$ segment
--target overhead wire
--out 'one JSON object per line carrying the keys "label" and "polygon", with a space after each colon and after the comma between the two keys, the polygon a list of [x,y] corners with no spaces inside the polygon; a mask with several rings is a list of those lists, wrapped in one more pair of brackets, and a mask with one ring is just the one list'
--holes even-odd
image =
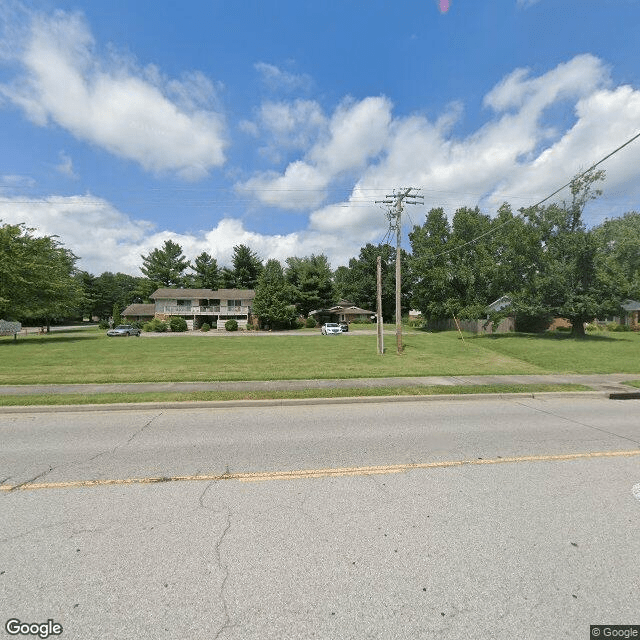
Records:
{"label": "overhead wire", "polygon": [[[640,132],[639,132],[624,143],[573,178],[561,187],[557,189],[552,193],[536,203],[525,209],[534,209],[550,199],[572,184],[575,181],[587,174],[605,161],[640,137]],[[520,214],[510,219],[493,227],[487,231],[468,241],[458,246],[441,252],[432,257],[434,259],[443,256],[468,246],[489,235],[515,220],[522,217]]]}

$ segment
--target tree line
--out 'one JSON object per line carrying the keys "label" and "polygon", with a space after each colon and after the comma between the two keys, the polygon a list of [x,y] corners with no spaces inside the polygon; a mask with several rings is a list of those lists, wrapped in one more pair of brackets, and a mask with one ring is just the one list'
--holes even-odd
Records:
{"label": "tree line", "polygon": [[[516,214],[506,202],[492,218],[477,208],[460,207],[449,220],[442,207],[429,210],[422,225],[415,225],[409,233],[410,250],[401,252],[402,281],[401,304],[404,315],[412,308],[419,310],[427,322],[455,316],[470,319],[485,317],[487,304],[508,295],[521,330],[543,329],[554,316],[568,318],[578,336],[583,333],[583,322],[618,314],[624,298],[640,299],[640,213],[631,212],[587,230],[582,217],[586,204],[601,194],[598,184],[604,179],[603,171],[593,171],[571,181],[570,201],[522,209]],[[348,265],[332,270],[325,254],[287,258],[284,264],[273,258],[265,262],[248,245],[235,245],[230,266],[220,267],[215,258],[204,251],[190,263],[179,244],[170,240],[141,258],[142,277],[106,272],[98,276],[76,269],[77,258],[54,237],[37,237],[25,225],[0,225],[0,318],[47,323],[65,318],[108,317],[132,303],[149,301],[149,296],[159,287],[255,289],[254,312],[264,327],[287,328],[314,309],[325,308],[343,298],[371,311],[376,308],[376,260],[382,256],[382,313],[385,321],[392,321],[395,313],[395,249],[386,244],[366,244]]]}

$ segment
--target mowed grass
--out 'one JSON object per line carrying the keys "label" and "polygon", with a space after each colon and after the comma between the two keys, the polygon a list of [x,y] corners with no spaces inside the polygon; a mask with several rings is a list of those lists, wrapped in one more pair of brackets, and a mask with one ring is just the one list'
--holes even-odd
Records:
{"label": "mowed grass", "polygon": [[522,384],[520,385],[450,385],[348,388],[324,389],[310,389],[302,391],[269,391],[223,392],[210,391],[202,392],[157,392],[82,394],[5,395],[0,395],[0,406],[43,406],[127,403],[224,401],[305,399],[318,398],[386,397],[393,396],[432,396],[436,395],[538,393],[551,392],[592,391],[588,386],[573,384]]}
{"label": "mowed grass", "polygon": [[574,340],[566,336],[532,336],[515,334],[493,337],[465,337],[464,342],[456,332],[429,333],[419,331],[407,332],[404,337],[405,350],[402,356],[395,354],[395,335],[385,335],[386,354],[382,356],[376,354],[376,334],[330,336],[293,334],[284,336],[248,334],[213,336],[189,335],[131,338],[107,338],[104,332],[93,328],[40,335],[21,336],[15,343],[11,337],[0,338],[0,384],[25,384],[210,381],[403,377],[439,375],[503,374],[640,372],[640,336],[633,334],[614,334]]}
{"label": "mowed grass", "polygon": [[574,373],[579,374],[602,373],[633,373],[640,372],[640,335],[633,333],[603,333],[595,335],[588,335],[583,339],[574,339],[567,333],[551,333],[538,335],[528,334],[498,334],[494,336],[473,337],[468,341],[518,361],[545,369],[551,373]]}

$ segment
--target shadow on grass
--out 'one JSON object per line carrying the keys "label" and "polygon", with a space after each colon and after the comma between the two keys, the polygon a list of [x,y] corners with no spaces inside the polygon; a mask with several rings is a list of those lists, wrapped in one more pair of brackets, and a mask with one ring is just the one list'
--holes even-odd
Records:
{"label": "shadow on grass", "polygon": [[70,332],[69,335],[55,335],[49,334],[24,337],[20,337],[16,340],[11,337],[4,337],[0,338],[0,348],[12,346],[22,346],[36,344],[54,344],[96,340],[101,339],[101,335],[72,335]]}
{"label": "shadow on grass", "polygon": [[491,340],[498,340],[521,339],[523,338],[546,341],[562,341],[591,342],[605,342],[632,341],[631,337],[612,337],[607,335],[593,334],[587,334],[583,337],[574,336],[568,332],[547,332],[538,334],[532,333],[524,333],[513,332],[509,333],[505,333],[477,335],[473,335],[466,338],[472,340],[482,339]]}

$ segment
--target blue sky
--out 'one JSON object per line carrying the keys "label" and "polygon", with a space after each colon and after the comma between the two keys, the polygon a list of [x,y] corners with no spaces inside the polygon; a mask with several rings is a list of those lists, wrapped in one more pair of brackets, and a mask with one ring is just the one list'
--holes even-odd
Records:
{"label": "blue sky", "polygon": [[[190,259],[205,250],[227,265],[234,245],[248,243],[263,259],[326,253],[334,267],[344,264],[367,242],[381,242],[386,230],[385,212],[374,202],[398,187],[421,187],[426,203],[408,210],[407,225],[421,223],[428,208],[442,205],[451,216],[458,205],[478,206],[492,215],[504,200],[517,209],[541,199],[640,131],[640,0],[450,0],[447,12],[438,0],[327,0],[323,2],[254,0],[170,2],[163,0],[3,1],[0,12],[0,220],[25,223],[45,234],[55,234],[80,257],[79,266],[95,274],[108,270],[139,274],[140,257],[170,238],[180,243]],[[589,225],[640,207],[640,140],[606,162],[605,195],[585,212]]]}

